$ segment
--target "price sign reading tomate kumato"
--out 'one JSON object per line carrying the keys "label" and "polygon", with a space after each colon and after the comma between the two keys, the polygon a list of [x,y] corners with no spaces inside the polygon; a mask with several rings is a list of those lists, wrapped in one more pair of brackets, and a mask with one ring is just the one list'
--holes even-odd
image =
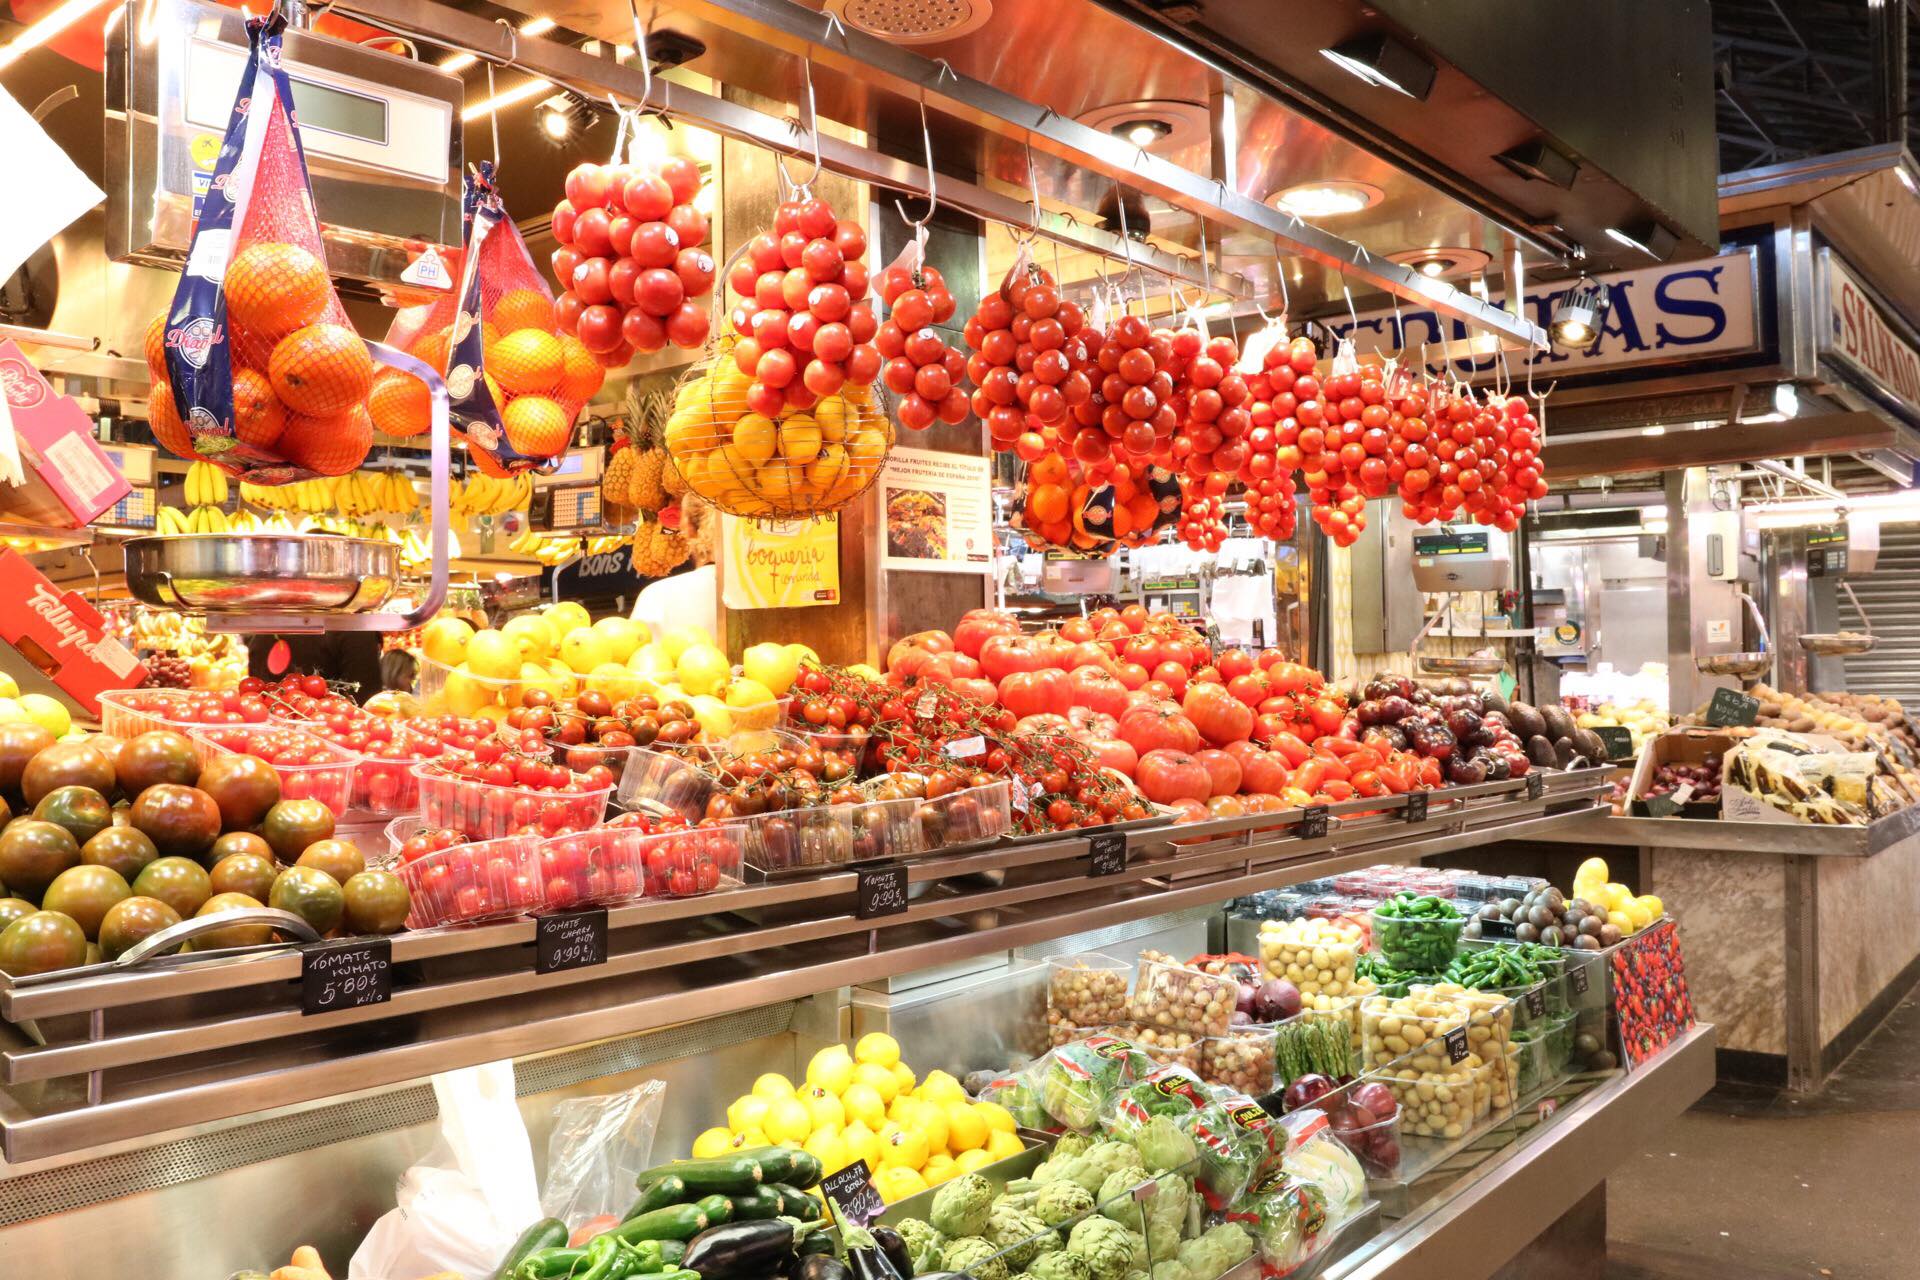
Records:
{"label": "price sign reading tomate kumato", "polygon": [[302,1015],[313,1015],[389,1002],[392,991],[391,941],[383,937],[310,945],[301,949]]}

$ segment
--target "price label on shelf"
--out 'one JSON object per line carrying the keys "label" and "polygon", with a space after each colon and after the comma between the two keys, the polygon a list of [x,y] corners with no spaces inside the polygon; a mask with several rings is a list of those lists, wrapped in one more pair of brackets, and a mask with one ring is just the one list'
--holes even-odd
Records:
{"label": "price label on shelf", "polygon": [[1543,1016],[1545,1011],[1545,1002],[1544,991],[1537,986],[1524,993],[1525,1007],[1530,1018],[1537,1019]]}
{"label": "price label on shelf", "polygon": [[863,1225],[878,1217],[884,1210],[884,1203],[872,1183],[869,1166],[864,1159],[858,1159],[822,1179],[821,1189],[846,1219]]}
{"label": "price label on shelf", "polygon": [[1469,1049],[1467,1027],[1458,1026],[1445,1033],[1443,1039],[1450,1062],[1456,1064],[1464,1060],[1468,1055]]}
{"label": "price label on shelf", "polygon": [[607,940],[608,915],[604,907],[578,911],[555,913],[536,917],[536,974],[545,974],[604,964],[608,959]]}
{"label": "price label on shelf", "polygon": [[303,1016],[390,1002],[392,990],[391,939],[380,937],[310,945],[302,948],[301,980]]}
{"label": "price label on shelf", "polygon": [[1589,980],[1588,969],[1586,963],[1580,963],[1569,971],[1569,980],[1574,993],[1583,994],[1589,990]]}
{"label": "price label on shelf", "polygon": [[1634,755],[1631,731],[1624,726],[1598,726],[1593,731],[1601,743],[1604,756],[1609,761],[1622,761],[1632,759]]}
{"label": "price label on shelf", "polygon": [[1329,815],[1327,805],[1316,805],[1304,808],[1301,812],[1301,818],[1296,827],[1296,834],[1303,839],[1318,839],[1327,836]]}
{"label": "price label on shelf", "polygon": [[901,863],[857,867],[856,918],[864,920],[906,912],[908,905],[908,870]]}
{"label": "price label on shelf", "polygon": [[984,737],[978,734],[952,741],[947,744],[947,754],[954,759],[968,759],[985,754],[986,748]]}
{"label": "price label on shelf", "polygon": [[1537,769],[1532,769],[1526,776],[1526,788],[1525,793],[1528,800],[1538,800],[1544,795],[1545,785],[1544,774]]}
{"label": "price label on shelf", "polygon": [[1124,871],[1127,861],[1127,840],[1124,832],[1106,832],[1093,835],[1089,841],[1089,875],[1095,877],[1115,875]]}
{"label": "price label on shelf", "polygon": [[1707,708],[1705,718],[1707,725],[1717,727],[1745,727],[1754,725],[1757,719],[1760,704],[1758,699],[1733,689],[1719,688],[1714,691]]}
{"label": "price label on shelf", "polygon": [[1407,794],[1403,815],[1405,821],[1411,824],[1427,821],[1429,809],[1429,793],[1423,790],[1415,790]]}
{"label": "price label on shelf", "polygon": [[1481,921],[1481,937],[1486,939],[1505,940],[1512,940],[1516,937],[1514,921],[1502,919],[1483,919]]}
{"label": "price label on shelf", "polygon": [[929,690],[916,700],[913,710],[915,718],[923,719],[929,717],[937,708],[938,703],[937,695]]}
{"label": "price label on shelf", "polygon": [[1680,807],[1670,795],[1648,796],[1644,802],[1649,816],[1656,818],[1663,818],[1670,817],[1679,812]]}

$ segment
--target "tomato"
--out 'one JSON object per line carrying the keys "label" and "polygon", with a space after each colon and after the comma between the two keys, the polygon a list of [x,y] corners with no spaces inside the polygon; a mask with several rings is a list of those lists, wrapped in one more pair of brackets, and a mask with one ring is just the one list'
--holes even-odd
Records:
{"label": "tomato", "polygon": [[1206,801],[1208,816],[1214,818],[1224,818],[1244,816],[1253,810],[1239,797],[1231,794],[1217,794]]}
{"label": "tomato", "polygon": [[978,656],[984,675],[997,683],[1010,674],[1035,671],[1050,665],[1048,653],[1039,639],[1018,634],[1017,630],[1013,633],[1001,633],[988,636],[981,645]]}
{"label": "tomato", "polygon": [[1086,640],[1066,646],[1065,669],[1070,671],[1085,667],[1091,667],[1111,673],[1117,664],[1108,649],[1099,643],[1091,640]]}
{"label": "tomato", "polygon": [[1109,716],[1117,717],[1126,711],[1128,706],[1127,689],[1117,678],[1100,667],[1088,665],[1075,668],[1067,676],[1070,699],[1074,706],[1087,708]]}
{"label": "tomato", "polygon": [[1295,695],[1320,681],[1319,675],[1311,668],[1281,659],[1269,666],[1269,678],[1277,695]]}
{"label": "tomato", "polygon": [[1242,761],[1241,789],[1245,791],[1277,794],[1284,790],[1291,780],[1291,772],[1282,756],[1270,751],[1261,751]]}
{"label": "tomato", "polygon": [[1345,709],[1332,699],[1323,697],[1314,700],[1309,709],[1309,713],[1315,729],[1322,734],[1332,734],[1339,730],[1346,715]]}
{"label": "tomato", "polygon": [[1119,611],[1118,618],[1130,631],[1136,635],[1143,631],[1150,617],[1150,613],[1144,605],[1131,604]]}
{"label": "tomato", "polygon": [[958,677],[951,680],[948,686],[956,693],[973,701],[989,705],[995,704],[998,696],[996,686],[990,681],[976,677]]}
{"label": "tomato", "polygon": [[1152,669],[1152,678],[1165,685],[1177,695],[1184,691],[1188,682],[1188,672],[1185,666],[1175,661],[1163,661]]}
{"label": "tomato", "polygon": [[1238,700],[1247,705],[1256,708],[1267,699],[1270,687],[1263,675],[1247,673],[1232,676],[1226,682],[1227,691]]}
{"label": "tomato", "polygon": [[1093,640],[1096,636],[1097,631],[1090,618],[1071,618],[1061,624],[1059,630],[1062,638],[1077,644]]}
{"label": "tomato", "polygon": [[1251,708],[1228,692],[1223,686],[1209,683],[1196,683],[1187,687],[1181,708],[1207,741],[1217,746],[1250,737],[1254,726],[1254,714]]}
{"label": "tomato", "polygon": [[[915,633],[896,641],[889,650],[885,666],[890,673],[898,670],[903,662],[913,663],[916,667],[935,654],[955,651],[952,637],[944,631],[930,630]],[[915,671],[907,670],[900,673],[905,676],[912,676]],[[922,656],[916,660],[909,655],[918,651]]]}
{"label": "tomato", "polygon": [[1103,767],[1112,769],[1131,778],[1136,775],[1139,757],[1134,748],[1125,741],[1118,738],[1089,736],[1079,739],[1093,752],[1096,762]]}
{"label": "tomato", "polygon": [[1143,755],[1159,748],[1187,752],[1198,750],[1202,741],[1199,732],[1190,719],[1170,702],[1132,706],[1118,718],[1118,736]]}
{"label": "tomato", "polygon": [[1230,682],[1237,677],[1246,675],[1255,669],[1255,659],[1246,649],[1236,647],[1225,650],[1218,656],[1214,663],[1225,681]]}
{"label": "tomato", "polygon": [[1312,750],[1300,737],[1290,732],[1282,732],[1275,735],[1269,743],[1270,749],[1278,753],[1290,767],[1298,768],[1312,756]]}
{"label": "tomato", "polygon": [[1210,779],[1212,796],[1230,795],[1238,791],[1242,781],[1242,767],[1234,757],[1225,751],[1213,748],[1196,753],[1195,758],[1205,769]]}
{"label": "tomato", "polygon": [[962,653],[975,658],[980,657],[982,646],[995,635],[1020,635],[1019,623],[1012,615],[999,610],[973,609],[963,615],[953,631],[954,646]]}
{"label": "tomato", "polygon": [[1115,668],[1115,675],[1127,690],[1138,690],[1151,678],[1147,668],[1136,662],[1119,662]]}
{"label": "tomato", "polygon": [[1016,733],[1042,733],[1071,732],[1072,725],[1066,716],[1054,713],[1042,712],[1020,717],[1014,727]]}
{"label": "tomato", "polygon": [[1196,757],[1183,751],[1167,749],[1156,749],[1143,754],[1138,762],[1137,778],[1142,794],[1156,803],[1170,804],[1185,798],[1203,803],[1213,792],[1213,778],[1204,764]]}
{"label": "tomato", "polygon": [[1026,715],[1042,712],[1064,715],[1070,704],[1070,693],[1067,674],[1056,669],[1046,668],[1035,670],[1018,670],[1010,672],[997,681],[1000,703],[1016,715]]}

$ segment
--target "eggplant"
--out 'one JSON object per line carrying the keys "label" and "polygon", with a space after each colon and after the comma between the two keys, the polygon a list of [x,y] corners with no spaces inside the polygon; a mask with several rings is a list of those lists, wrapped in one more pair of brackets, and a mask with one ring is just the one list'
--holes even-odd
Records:
{"label": "eggplant", "polygon": [[846,1264],[828,1253],[807,1255],[801,1258],[789,1274],[791,1280],[853,1280],[852,1273]]}
{"label": "eggplant", "polygon": [[898,1275],[904,1278],[913,1276],[913,1267],[907,1246],[898,1231],[888,1226],[875,1226],[870,1229],[874,1242],[881,1250]]}
{"label": "eggplant", "polygon": [[690,1241],[682,1265],[709,1280],[746,1280],[789,1270],[796,1244],[823,1224],[802,1224],[781,1218],[731,1222],[706,1229]]}
{"label": "eggplant", "polygon": [[910,1269],[906,1278],[897,1272],[885,1253],[877,1246],[850,1246],[847,1251],[847,1262],[853,1280],[907,1280],[911,1275]]}

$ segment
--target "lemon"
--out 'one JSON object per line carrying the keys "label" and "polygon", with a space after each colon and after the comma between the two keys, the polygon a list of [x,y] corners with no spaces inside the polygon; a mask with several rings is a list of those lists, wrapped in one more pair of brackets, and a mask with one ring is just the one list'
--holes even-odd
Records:
{"label": "lemon", "polygon": [[799,658],[784,645],[771,642],[763,642],[747,647],[742,654],[742,668],[747,677],[765,687],[776,697],[788,692],[799,673]]}
{"label": "lemon", "polygon": [[436,616],[421,633],[422,652],[431,660],[446,666],[455,666],[465,660],[469,644],[475,633],[471,625],[462,619],[450,616]]}
{"label": "lemon", "polygon": [[448,673],[443,691],[447,707],[454,715],[470,719],[478,715],[481,709],[492,704],[499,690],[498,686],[473,675],[463,668],[458,668]]}
{"label": "lemon", "polygon": [[824,1172],[829,1174],[851,1162],[846,1153],[846,1146],[840,1130],[836,1128],[816,1128],[803,1145],[803,1149],[820,1161]]}
{"label": "lemon", "polygon": [[681,685],[691,694],[711,694],[728,682],[730,669],[726,656],[710,643],[696,643],[683,650],[676,659],[676,675]]}
{"label": "lemon", "polygon": [[666,629],[656,641],[669,663],[675,663],[687,649],[697,644],[712,645],[712,637],[704,628],[696,624],[686,624]]}
{"label": "lemon", "polygon": [[586,674],[585,687],[605,694],[611,702],[618,703],[643,693],[642,678],[621,663],[607,662],[594,668]]}
{"label": "lemon", "polygon": [[857,1063],[876,1065],[889,1068],[900,1060],[901,1054],[898,1042],[888,1034],[881,1032],[873,1032],[862,1036],[855,1046],[853,1056]]}
{"label": "lemon", "polygon": [[957,1167],[953,1157],[945,1152],[939,1152],[930,1156],[926,1164],[920,1172],[923,1179],[931,1187],[940,1185],[958,1175],[960,1171]]}
{"label": "lemon", "polygon": [[843,1153],[848,1164],[855,1160],[865,1160],[871,1168],[877,1163],[879,1138],[875,1131],[859,1120],[855,1120],[842,1129],[840,1135]]}
{"label": "lemon", "polygon": [[603,635],[611,648],[611,661],[624,664],[649,638],[648,630],[644,624],[635,620],[615,615],[598,620],[592,624],[592,630]]}
{"label": "lemon", "polygon": [[728,1106],[726,1113],[729,1128],[736,1132],[762,1128],[764,1119],[769,1109],[769,1099],[755,1094],[747,1094],[740,1097]]}
{"label": "lemon", "polygon": [[594,631],[591,627],[581,627],[568,632],[559,642],[558,655],[574,673],[585,674],[611,661],[614,650],[613,644],[605,634]]}
{"label": "lemon", "polygon": [[917,1171],[925,1164],[930,1154],[930,1144],[924,1134],[890,1123],[881,1131],[879,1158],[882,1165],[898,1165]]}
{"label": "lemon", "polygon": [[873,1184],[885,1203],[894,1203],[927,1190],[928,1184],[913,1168],[896,1164],[882,1167],[873,1179]]}
{"label": "lemon", "polygon": [[809,1061],[805,1075],[807,1083],[818,1086],[836,1096],[844,1093],[853,1078],[854,1064],[845,1045],[835,1044],[819,1050]]}
{"label": "lemon", "polygon": [[736,727],[740,729],[772,729],[776,724],[782,711],[773,694],[764,684],[750,678],[736,678],[728,685],[724,698],[725,705],[732,710]]}
{"label": "lemon", "polygon": [[542,615],[552,628],[555,635],[562,638],[573,630],[589,626],[591,622],[589,614],[585,607],[576,601],[563,601],[548,607]]}
{"label": "lemon", "polygon": [[1026,1148],[1016,1134],[994,1131],[989,1136],[985,1150],[990,1160],[995,1161],[1020,1154]]}
{"label": "lemon", "polygon": [[474,634],[467,644],[465,661],[469,672],[484,679],[509,680],[518,676],[523,661],[521,649],[513,638],[494,630],[482,630]]}
{"label": "lemon", "polygon": [[967,1094],[957,1079],[943,1070],[936,1069],[928,1074],[919,1087],[917,1096],[942,1104],[967,1101]]}
{"label": "lemon", "polygon": [[764,1073],[756,1079],[751,1091],[754,1095],[770,1101],[793,1096],[796,1091],[791,1082],[784,1076],[778,1073]]}
{"label": "lemon", "polygon": [[1648,913],[1650,921],[1660,919],[1664,913],[1664,904],[1658,896],[1651,894],[1641,895],[1636,901]]}
{"label": "lemon", "polygon": [[870,682],[880,682],[883,678],[878,669],[864,663],[855,663],[846,668],[848,673]]}
{"label": "lemon", "polygon": [[828,1128],[837,1129],[846,1123],[846,1109],[839,1097],[816,1086],[809,1089],[803,1097],[814,1129]]}
{"label": "lemon", "polygon": [[732,443],[741,455],[757,466],[772,458],[776,443],[776,431],[773,421],[762,414],[750,413],[740,418],[735,424],[732,431]]}
{"label": "lemon", "polygon": [[878,1091],[870,1084],[857,1079],[840,1095],[847,1116],[870,1129],[876,1129],[885,1121],[887,1104]]}
{"label": "lemon", "polygon": [[993,1158],[985,1148],[975,1148],[961,1153],[953,1158],[955,1174],[961,1174],[975,1172],[993,1162]]}
{"label": "lemon", "polygon": [[519,648],[523,662],[542,662],[552,653],[557,642],[551,626],[543,616],[529,614],[510,619],[501,627],[501,633],[515,641]]}
{"label": "lemon", "polygon": [[943,1152],[949,1147],[949,1124],[945,1110],[937,1104],[916,1101],[917,1118],[909,1127],[923,1135],[926,1139],[930,1152]]}
{"label": "lemon", "polygon": [[736,1134],[735,1150],[739,1151],[756,1149],[775,1145],[764,1132],[758,1129],[750,1129]]}
{"label": "lemon", "polygon": [[890,1120],[903,1125],[910,1124],[923,1105],[921,1101],[907,1094],[898,1094],[888,1106],[887,1115]]}
{"label": "lemon", "polygon": [[912,1070],[902,1062],[896,1062],[891,1069],[900,1091],[911,1093],[915,1088],[916,1078]]}
{"label": "lemon", "polygon": [[883,1106],[890,1104],[899,1091],[899,1084],[897,1079],[889,1068],[869,1062],[861,1062],[855,1067],[854,1076],[855,1082],[868,1084],[879,1096]]}
{"label": "lemon", "polygon": [[991,1132],[983,1116],[970,1104],[963,1102],[950,1102],[944,1108],[948,1128],[947,1147],[956,1153],[970,1151],[984,1146]]}
{"label": "lemon", "polygon": [[987,1101],[972,1103],[974,1110],[984,1121],[990,1131],[1014,1134],[1017,1127],[1015,1120],[1009,1111],[998,1103]]}
{"label": "lemon", "polygon": [[763,1127],[768,1136],[778,1143],[803,1143],[814,1127],[808,1106],[797,1097],[789,1096],[771,1102]]}
{"label": "lemon", "polygon": [[696,1159],[708,1159],[724,1155],[733,1149],[734,1135],[729,1129],[722,1127],[714,1127],[703,1131],[694,1141],[691,1148],[692,1157]]}

